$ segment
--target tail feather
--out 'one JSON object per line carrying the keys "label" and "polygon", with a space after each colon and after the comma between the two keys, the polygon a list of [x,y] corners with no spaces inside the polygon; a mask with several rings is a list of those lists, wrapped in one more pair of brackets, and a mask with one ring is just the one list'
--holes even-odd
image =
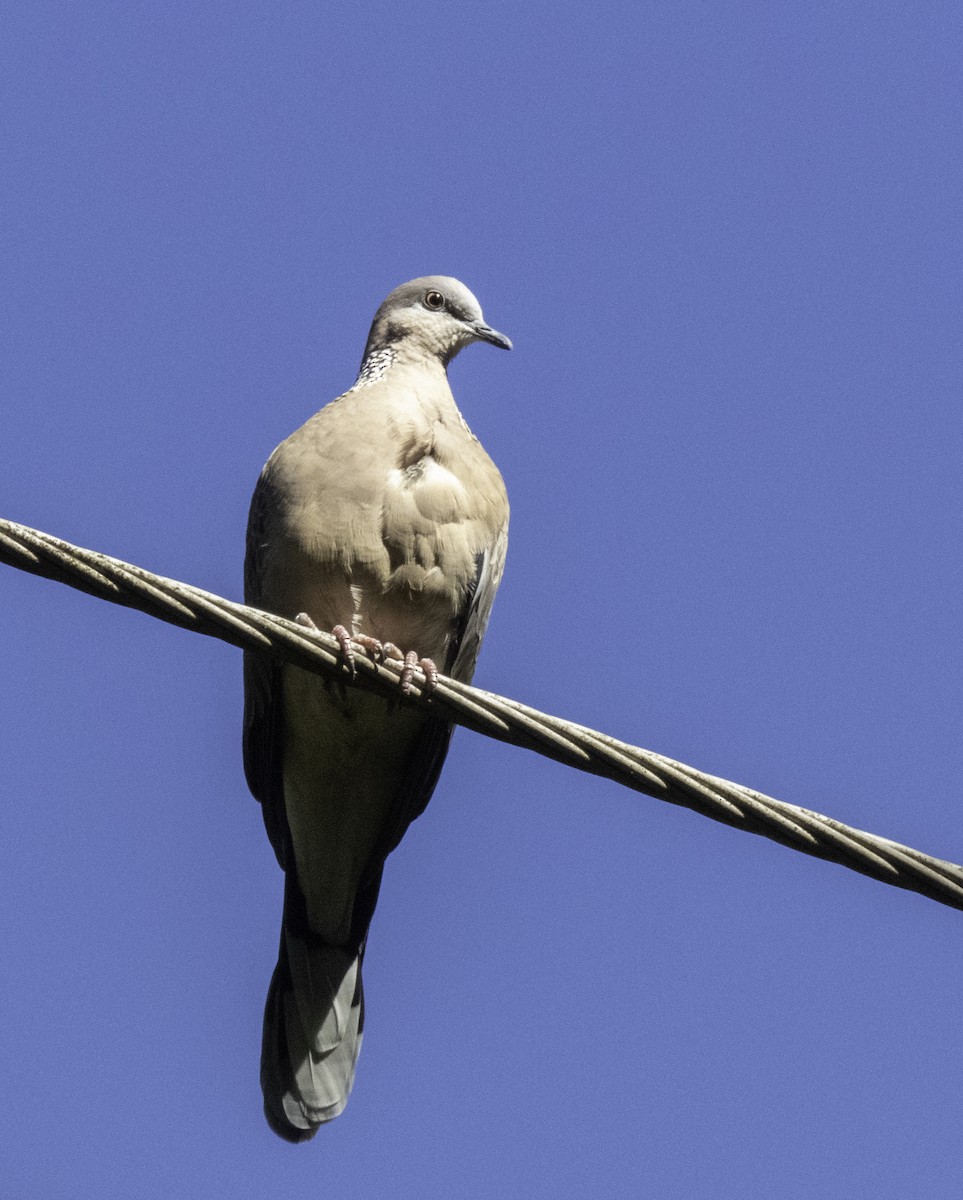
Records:
{"label": "tail feather", "polygon": [[363,1033],[363,994],[361,978],[361,951],[328,945],[309,933],[303,934],[286,923],[282,933],[279,960],[272,978],[265,1009],[261,1067],[261,1078],[266,1117],[273,1130],[288,1141],[298,1142],[310,1139],[320,1125],[341,1114],[352,1086]]}

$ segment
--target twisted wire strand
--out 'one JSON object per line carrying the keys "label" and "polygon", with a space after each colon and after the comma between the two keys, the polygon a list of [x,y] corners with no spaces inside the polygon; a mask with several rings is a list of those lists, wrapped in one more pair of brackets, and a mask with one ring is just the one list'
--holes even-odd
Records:
{"label": "twisted wire strand", "polygon": [[233,645],[266,653],[341,683],[370,690],[404,704],[422,706],[445,719],[659,799],[689,809],[727,825],[761,835],[803,853],[837,863],[891,885],[914,891],[953,908],[963,909],[963,867],[764,794],[515,701],[441,676],[430,695],[423,694],[425,676],[417,671],[409,698],[400,695],[401,663],[377,662],[359,653],[353,675],[342,661],[337,640],[331,635],[237,603],[111,557],[76,546],[29,527],[0,519],[0,561]]}

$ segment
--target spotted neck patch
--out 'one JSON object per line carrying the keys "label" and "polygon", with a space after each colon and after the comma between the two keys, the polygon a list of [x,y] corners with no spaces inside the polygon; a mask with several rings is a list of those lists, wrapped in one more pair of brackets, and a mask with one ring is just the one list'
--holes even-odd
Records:
{"label": "spotted neck patch", "polygon": [[368,386],[380,381],[396,360],[397,355],[394,348],[388,346],[371,352],[362,362],[358,377],[350,390],[354,390]]}

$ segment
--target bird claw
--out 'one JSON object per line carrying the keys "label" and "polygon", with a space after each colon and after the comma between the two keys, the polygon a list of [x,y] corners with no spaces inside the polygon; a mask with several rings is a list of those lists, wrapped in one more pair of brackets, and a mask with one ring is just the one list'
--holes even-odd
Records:
{"label": "bird claw", "polygon": [[403,695],[410,695],[412,688],[412,681],[419,657],[415,651],[409,651],[404,655],[402,671],[400,677],[400,688]]}
{"label": "bird claw", "polygon": [[[419,656],[416,651],[402,652],[392,641],[382,642],[376,638],[362,634],[352,636],[345,626],[338,624],[330,631],[339,644],[340,657],[353,678],[356,674],[356,657],[354,646],[359,646],[367,652],[374,662],[383,663],[389,659],[403,663],[399,682],[402,695],[411,695],[415,670],[420,669],[425,676],[424,693],[429,694],[436,689],[439,677],[438,668],[432,659]],[[307,613],[301,611],[295,618],[295,623],[313,630],[319,628]]]}
{"label": "bird claw", "polygon": [[409,651],[403,658],[403,666],[400,678],[400,687],[403,695],[411,695],[412,685],[415,670],[420,668],[425,677],[424,694],[429,694],[434,691],[437,686],[439,674],[437,667],[432,659],[420,657],[415,651]]}
{"label": "bird claw", "polygon": [[434,692],[438,685],[439,671],[433,660],[429,658],[423,657],[419,659],[419,665],[425,676],[425,687],[424,689],[427,694]]}
{"label": "bird claw", "polygon": [[397,645],[389,641],[383,643],[371,637],[355,637],[355,641],[362,645],[382,663],[389,660],[403,663],[399,684],[402,695],[411,695],[415,670],[420,668],[425,677],[424,693],[429,695],[438,686],[439,670],[432,659],[419,656],[416,651],[402,652]]}
{"label": "bird claw", "polygon": [[338,642],[342,661],[349,671],[353,678],[356,674],[355,655],[351,635],[345,627],[339,624],[333,627],[332,634]]}

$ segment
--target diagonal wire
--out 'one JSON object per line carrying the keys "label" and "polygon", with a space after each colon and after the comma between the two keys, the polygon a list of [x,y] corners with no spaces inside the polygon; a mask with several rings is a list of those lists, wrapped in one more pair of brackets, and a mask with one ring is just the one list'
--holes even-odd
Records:
{"label": "diagonal wire", "polygon": [[401,665],[358,656],[353,678],[341,659],[338,643],[331,635],[231,601],[133,565],[62,541],[38,530],[0,519],[0,561],[245,649],[260,651],[318,674],[417,706],[487,736],[531,750],[564,764],[612,780],[634,790],[689,809],[733,827],[760,835],[807,854],[834,862],[897,887],[912,890],[948,906],[963,909],[963,867],[847,825],[813,811],[774,799],[750,788],[701,772],[691,766],[441,675],[431,695],[423,695],[424,675],[416,673],[413,692],[406,700],[398,691]]}

